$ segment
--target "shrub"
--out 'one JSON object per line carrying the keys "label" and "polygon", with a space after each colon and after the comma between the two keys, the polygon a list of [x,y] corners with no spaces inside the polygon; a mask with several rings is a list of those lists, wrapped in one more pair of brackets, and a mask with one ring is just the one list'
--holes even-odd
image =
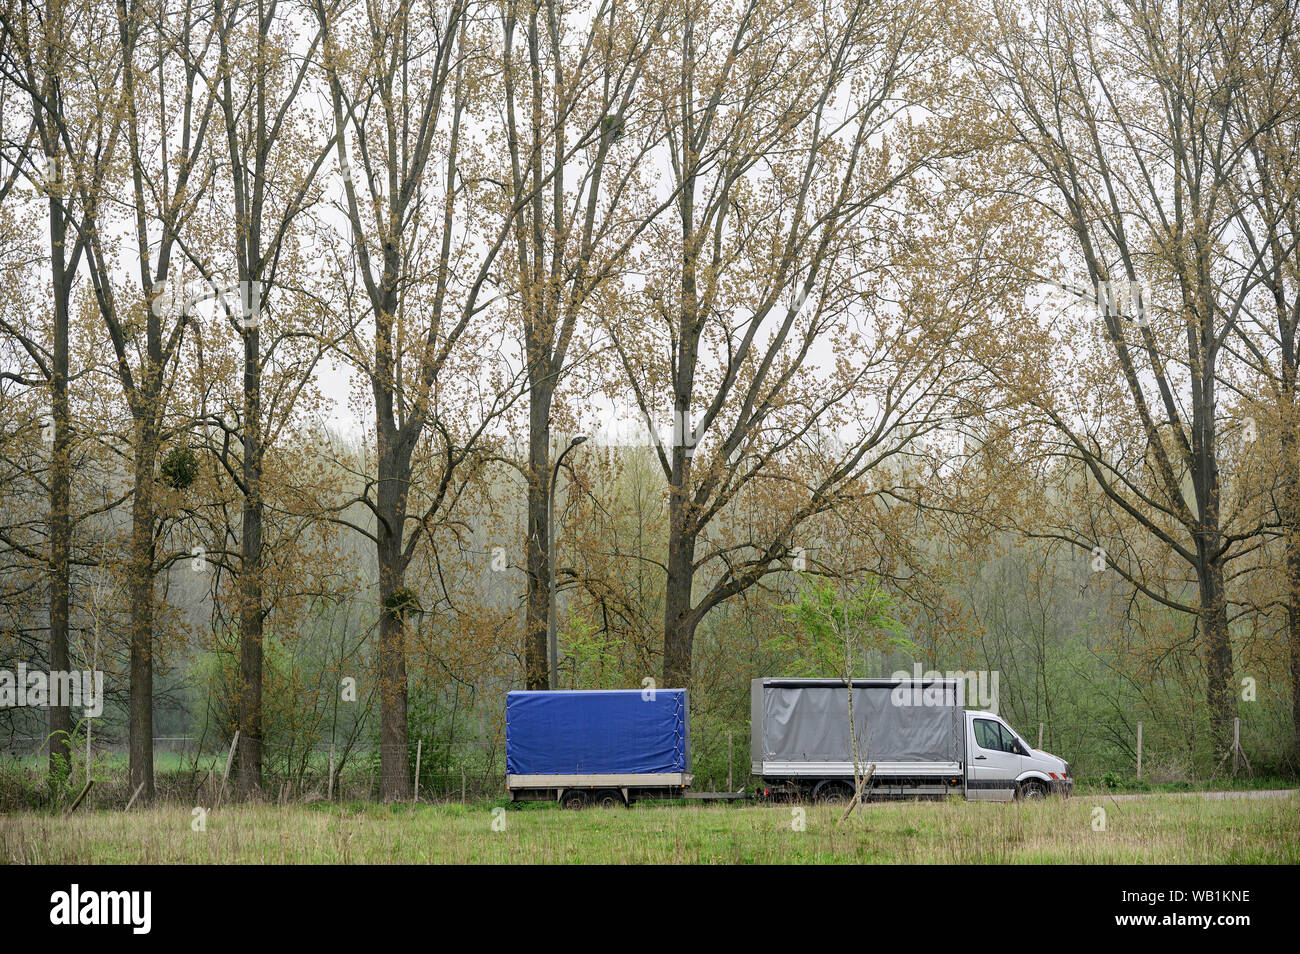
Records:
{"label": "shrub", "polygon": [[171,448],[164,457],[160,469],[163,480],[172,488],[178,490],[187,490],[193,483],[198,473],[198,461],[194,452],[189,447],[177,445]]}

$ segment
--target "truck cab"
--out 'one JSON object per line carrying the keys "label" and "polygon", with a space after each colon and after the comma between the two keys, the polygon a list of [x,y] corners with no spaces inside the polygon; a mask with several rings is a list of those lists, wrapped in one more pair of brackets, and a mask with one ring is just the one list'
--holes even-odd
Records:
{"label": "truck cab", "polygon": [[966,710],[966,752],[967,756],[966,789],[967,798],[976,800],[1007,801],[1017,798],[1033,799],[1052,794],[1069,795],[1074,787],[1069,763],[1042,750],[1034,749],[998,715],[986,711]]}

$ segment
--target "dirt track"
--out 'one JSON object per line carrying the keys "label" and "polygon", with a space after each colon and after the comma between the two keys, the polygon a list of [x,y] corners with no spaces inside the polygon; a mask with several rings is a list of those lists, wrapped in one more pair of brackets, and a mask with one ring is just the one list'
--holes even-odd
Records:
{"label": "dirt track", "polygon": [[[1270,799],[1290,797],[1300,790],[1239,790],[1241,791],[1173,793],[1148,793],[1126,794],[1104,796],[1116,801],[1121,801],[1159,797],[1198,798],[1206,800],[1251,799]],[[1099,796],[1095,794],[1075,796],[1086,798],[1095,798]]]}

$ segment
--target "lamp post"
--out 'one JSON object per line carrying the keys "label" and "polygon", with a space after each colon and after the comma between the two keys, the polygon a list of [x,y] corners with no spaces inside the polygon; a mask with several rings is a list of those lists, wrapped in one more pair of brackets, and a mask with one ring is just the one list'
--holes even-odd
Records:
{"label": "lamp post", "polygon": [[573,448],[587,440],[586,435],[578,435],[573,438],[563,452],[557,457],[553,470],[549,489],[548,512],[548,562],[549,574],[548,587],[549,591],[547,627],[548,669],[548,689],[556,690],[558,680],[558,656],[556,614],[556,593],[557,587],[555,513],[554,501],[559,469],[564,458]]}

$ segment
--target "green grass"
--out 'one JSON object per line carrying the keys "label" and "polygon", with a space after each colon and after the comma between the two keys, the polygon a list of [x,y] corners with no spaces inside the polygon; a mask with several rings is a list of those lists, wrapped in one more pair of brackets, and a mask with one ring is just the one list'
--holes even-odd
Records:
{"label": "green grass", "polygon": [[[212,768],[219,772],[226,761],[226,754],[202,753],[198,755],[157,751],[154,755],[154,769],[156,774],[171,774],[188,773],[195,767],[196,761],[202,772]],[[48,757],[42,753],[17,756],[7,755],[1,760],[6,767],[11,767],[21,771],[44,772],[48,765]],[[124,773],[130,761],[125,754],[109,753],[98,753],[94,762],[97,771],[119,771]],[[83,763],[78,752],[77,762],[78,772],[83,771],[80,767]]]}
{"label": "green grass", "polygon": [[[109,810],[71,817],[30,812],[0,816],[0,861],[12,863],[638,863],[1300,863],[1300,801],[1296,799],[1210,801],[1160,797],[1116,804],[1099,795],[1032,804],[930,803],[879,803],[840,825],[840,809],[806,805],[802,832],[792,806],[750,805],[672,806],[647,804],[624,810],[565,812],[549,806],[525,811],[489,805],[244,805],[224,807],[209,814],[205,833],[191,830],[191,809],[169,806],[123,813]],[[1106,830],[1093,830],[1094,808],[1106,809]]]}
{"label": "green grass", "polygon": [[1080,777],[1076,779],[1075,794],[1166,793],[1180,793],[1218,791],[1251,791],[1295,788],[1296,777],[1272,776],[1250,776],[1243,773],[1236,776],[1227,775],[1216,778],[1169,782],[1155,782],[1130,776],[1111,777],[1112,784],[1107,784],[1103,776]]}

